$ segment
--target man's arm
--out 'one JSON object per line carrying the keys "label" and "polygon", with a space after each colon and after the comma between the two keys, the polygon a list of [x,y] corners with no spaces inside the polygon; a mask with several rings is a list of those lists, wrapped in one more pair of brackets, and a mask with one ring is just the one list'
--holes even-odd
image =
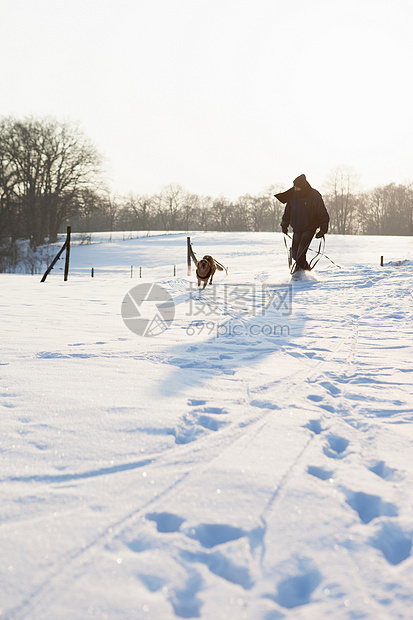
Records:
{"label": "man's arm", "polygon": [[320,233],[321,231],[325,235],[328,231],[329,222],[330,218],[326,208],[321,194],[319,194],[319,198],[317,206],[318,224],[320,228]]}

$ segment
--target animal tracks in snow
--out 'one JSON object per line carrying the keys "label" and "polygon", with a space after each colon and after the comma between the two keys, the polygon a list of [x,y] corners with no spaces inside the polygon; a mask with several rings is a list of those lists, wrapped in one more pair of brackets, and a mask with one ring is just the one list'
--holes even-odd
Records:
{"label": "animal tracks in snow", "polygon": [[[373,533],[369,531],[364,539],[366,544],[373,548],[379,550],[389,565],[396,566],[411,556],[413,536],[411,531],[406,531],[395,521],[399,516],[399,508],[395,503],[384,499],[381,495],[357,490],[353,490],[343,485],[337,485],[337,489],[344,495],[345,501],[349,507],[357,516],[363,526],[374,528]],[[330,462],[344,463],[352,453],[350,440],[336,433],[331,433],[327,428],[323,428],[320,420],[312,419],[304,426],[315,435],[324,435],[324,444],[322,450],[324,456],[328,458]],[[400,475],[395,468],[389,466],[382,460],[376,460],[365,463],[366,470],[381,479],[386,484],[398,479]],[[307,473],[324,484],[327,481],[331,483],[336,483],[336,472],[326,465],[307,465]]]}
{"label": "animal tracks in snow", "polygon": [[211,432],[215,432],[226,427],[231,423],[224,418],[228,412],[226,408],[214,405],[208,405],[208,401],[204,399],[187,399],[188,410],[183,413],[174,426],[167,426],[159,428],[148,428],[141,431],[153,435],[172,435],[178,445],[191,443],[207,436]]}
{"label": "animal tracks in snow", "polygon": [[206,432],[211,431],[217,431],[228,424],[226,421],[222,421],[205,414],[193,411],[183,416],[180,422],[170,433],[174,435],[176,444],[184,444],[192,442],[196,440],[201,436],[205,435]]}
{"label": "animal tracks in snow", "polygon": [[[390,570],[411,557],[411,533],[402,524],[400,507],[391,494],[391,484],[401,474],[371,453],[363,457],[363,427],[355,424],[358,406],[368,406],[370,401],[354,398],[356,383],[352,384],[338,374],[325,373],[319,382],[297,380],[292,386],[308,388],[300,395],[304,411],[286,411],[285,400],[280,392],[281,383],[271,383],[265,393],[263,389],[248,389],[248,399],[236,410],[234,395],[227,401],[222,388],[220,399],[208,389],[191,390],[191,397],[180,401],[179,412],[172,423],[166,416],[157,429],[147,429],[143,432],[164,434],[173,457],[171,465],[177,465],[177,473],[162,496],[157,484],[157,475],[165,465],[166,458],[162,456],[147,464],[156,493],[145,508],[117,528],[117,536],[106,541],[109,548],[131,565],[137,578],[136,588],[146,603],[162,598],[166,617],[219,617],[209,613],[207,592],[213,591],[223,601],[235,598],[265,607],[265,613],[244,615],[253,618],[281,618],[291,613],[310,614],[311,604],[319,605],[327,590],[338,592],[338,586],[331,584],[322,563],[297,558],[297,529],[313,524],[316,541],[318,520],[323,521],[317,506],[301,505],[300,486],[295,480],[301,471],[306,484],[315,490],[315,495],[340,508],[348,519],[348,529],[331,544],[347,553],[354,537]],[[283,458],[270,460],[266,442],[260,439],[260,449],[250,450],[252,441],[265,428],[261,436],[269,443],[279,436],[278,451],[286,443],[288,434],[302,424],[296,439],[304,438],[302,448],[294,453],[295,446],[288,446]],[[256,515],[251,516],[251,524],[238,521],[237,512],[248,494],[247,483],[251,483],[251,507],[262,502],[263,524]],[[212,466],[211,449],[221,443],[226,448],[243,423],[246,432],[244,437],[239,433],[239,452],[230,449],[224,460],[221,449]],[[208,369],[218,370],[226,386],[231,383],[225,362],[231,356],[217,355],[209,360]],[[215,472],[220,488],[228,475],[231,480],[233,504],[227,499],[228,512],[223,509],[225,492],[216,497]],[[355,481],[351,465],[357,457],[364,462],[365,478]],[[217,513],[222,522],[213,522],[210,506],[216,499],[221,500]],[[177,355],[172,364],[192,371],[190,362]],[[267,459],[266,469],[256,467],[252,476],[253,460]],[[279,420],[291,414],[293,424],[282,427]],[[282,538],[286,539],[286,558],[279,559],[278,552],[283,550]],[[197,470],[191,458],[203,454]],[[233,607],[227,617],[242,617]],[[396,407],[402,407],[402,400],[392,399]],[[277,421],[272,425],[263,423],[265,418]],[[192,514],[186,510],[186,504],[193,503]],[[241,466],[232,468],[235,455]],[[307,359],[321,360],[318,356],[308,354]],[[281,522],[289,523],[287,530],[280,527]],[[372,485],[362,486],[368,477]],[[208,468],[209,477],[201,475]],[[294,513],[290,522],[288,510]],[[303,519],[296,518],[301,510]]]}
{"label": "animal tracks in snow", "polygon": [[174,435],[176,444],[184,444],[192,442],[204,435],[209,431],[216,432],[230,423],[220,417],[228,413],[223,407],[212,406],[208,406],[206,400],[189,399],[188,404],[191,409],[180,418],[180,423],[169,432]]}
{"label": "animal tracks in snow", "polygon": [[[306,396],[309,407],[320,414],[319,420],[315,416],[305,426],[318,440],[319,452],[314,461],[307,464],[307,472],[317,485],[329,485],[324,487],[327,494],[333,489],[348,507],[360,543],[378,551],[389,566],[396,566],[412,556],[412,531],[403,525],[403,498],[398,496],[396,483],[403,479],[403,472],[379,458],[370,458],[380,452],[380,444],[371,441],[378,436],[376,426],[409,423],[413,418],[409,406],[411,386],[407,378],[411,368],[403,357],[399,368],[386,364],[386,349],[394,347],[391,333],[385,334],[380,340],[365,331],[363,317],[354,316],[353,339],[349,339],[342,354],[339,349],[331,351],[328,370],[320,373],[319,377],[306,378],[312,389]],[[352,466],[359,467],[361,458],[365,473],[353,480]],[[400,441],[397,432],[391,440]],[[382,440],[389,441],[388,432]]]}
{"label": "animal tracks in snow", "polygon": [[146,514],[141,520],[140,534],[127,540],[127,546],[131,552],[142,556],[138,565],[145,566],[150,565],[150,558],[154,549],[161,549],[172,542],[175,550],[173,564],[169,563],[165,574],[154,575],[150,570],[138,572],[141,583],[151,592],[163,589],[176,615],[188,618],[201,616],[202,602],[200,594],[205,587],[205,577],[203,567],[212,575],[217,576],[228,584],[235,584],[248,592],[255,584],[250,571],[251,551],[262,541],[263,529],[259,527],[251,531],[225,523],[207,523],[191,524],[178,515],[168,512],[152,512]]}

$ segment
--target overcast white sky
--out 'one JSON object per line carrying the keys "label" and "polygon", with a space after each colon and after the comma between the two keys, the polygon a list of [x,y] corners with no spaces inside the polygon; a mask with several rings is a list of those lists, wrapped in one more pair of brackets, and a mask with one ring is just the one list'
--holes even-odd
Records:
{"label": "overcast white sky", "polygon": [[287,187],[303,171],[312,185],[321,189],[330,172],[339,165],[353,168],[364,187],[413,181],[413,0],[0,0],[0,116],[52,115],[61,120],[79,121],[85,133],[107,158],[114,192],[156,193],[165,184],[177,183],[193,193],[234,198],[245,193],[257,193],[274,183]]}

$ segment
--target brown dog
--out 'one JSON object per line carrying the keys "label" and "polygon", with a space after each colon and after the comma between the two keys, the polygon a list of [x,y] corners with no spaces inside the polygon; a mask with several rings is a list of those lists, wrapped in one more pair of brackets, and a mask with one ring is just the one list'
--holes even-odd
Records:
{"label": "brown dog", "polygon": [[196,272],[198,283],[198,288],[201,284],[202,281],[204,284],[203,288],[205,289],[209,279],[209,284],[211,285],[216,270],[223,271],[223,267],[218,263],[209,255],[205,255],[200,261],[196,261]]}

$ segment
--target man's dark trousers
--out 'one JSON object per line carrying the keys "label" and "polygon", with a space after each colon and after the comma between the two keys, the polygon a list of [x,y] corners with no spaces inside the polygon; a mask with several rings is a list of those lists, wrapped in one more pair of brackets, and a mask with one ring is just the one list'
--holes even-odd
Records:
{"label": "man's dark trousers", "polygon": [[310,244],[315,233],[315,229],[310,231],[305,231],[301,233],[294,232],[293,236],[292,245],[292,257],[295,262],[298,269],[308,269],[309,267],[306,256],[307,251]]}

